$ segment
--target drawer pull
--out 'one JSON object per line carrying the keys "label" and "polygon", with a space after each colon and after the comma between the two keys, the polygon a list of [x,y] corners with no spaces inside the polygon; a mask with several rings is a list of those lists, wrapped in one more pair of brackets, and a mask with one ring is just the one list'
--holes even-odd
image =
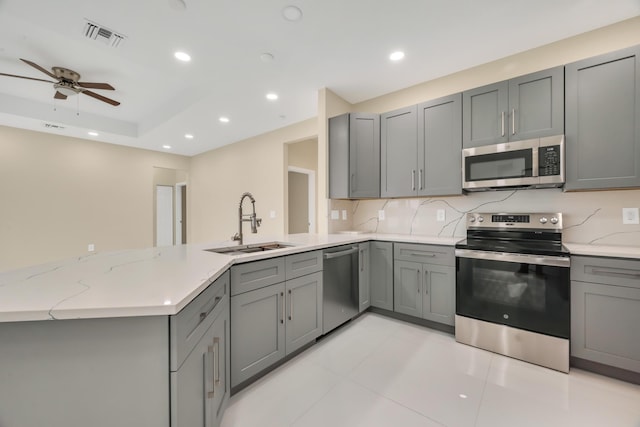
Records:
{"label": "drawer pull", "polygon": [[210,314],[220,301],[221,301],[222,297],[218,296],[216,296],[214,300],[213,306],[208,310],[205,312],[201,312],[200,315],[200,323],[205,320],[208,315]]}
{"label": "drawer pull", "polygon": [[424,257],[435,257],[438,255],[434,253],[422,253],[414,252],[410,254],[411,256]]}

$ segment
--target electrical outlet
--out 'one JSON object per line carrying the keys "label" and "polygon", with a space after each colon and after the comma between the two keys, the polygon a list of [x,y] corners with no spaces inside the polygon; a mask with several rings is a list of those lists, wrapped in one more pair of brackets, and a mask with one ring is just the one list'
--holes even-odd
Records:
{"label": "electrical outlet", "polygon": [[445,210],[443,209],[438,209],[437,212],[436,216],[436,220],[439,222],[444,222],[445,220]]}
{"label": "electrical outlet", "polygon": [[348,216],[347,218],[347,210],[342,210],[342,220],[347,220]]}
{"label": "electrical outlet", "polygon": [[640,224],[640,215],[639,208],[622,208],[623,225],[624,224]]}
{"label": "electrical outlet", "polygon": [[385,211],[383,210],[378,210],[378,220],[383,221],[385,220]]}
{"label": "electrical outlet", "polygon": [[339,218],[339,211],[337,210],[331,210],[331,219],[334,220],[338,220]]}
{"label": "electrical outlet", "polygon": [[89,251],[87,252],[94,252],[95,250],[95,245],[93,244],[88,244],[87,250]]}

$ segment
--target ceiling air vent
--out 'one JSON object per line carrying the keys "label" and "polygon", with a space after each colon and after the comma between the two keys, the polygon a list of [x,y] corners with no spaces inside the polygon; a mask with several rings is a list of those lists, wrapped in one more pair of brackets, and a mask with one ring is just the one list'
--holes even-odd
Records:
{"label": "ceiling air vent", "polygon": [[116,48],[122,46],[126,38],[125,36],[94,22],[87,20],[84,29],[84,36],[89,39],[99,41],[108,46]]}

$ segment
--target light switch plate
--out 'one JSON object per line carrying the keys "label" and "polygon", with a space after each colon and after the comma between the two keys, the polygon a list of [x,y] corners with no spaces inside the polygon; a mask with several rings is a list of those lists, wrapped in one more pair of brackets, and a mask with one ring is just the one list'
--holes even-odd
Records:
{"label": "light switch plate", "polygon": [[385,211],[383,210],[378,210],[378,220],[383,221],[385,220]]}
{"label": "light switch plate", "polygon": [[438,209],[436,215],[436,220],[439,222],[444,222],[445,220],[445,210],[443,209]]}
{"label": "light switch plate", "polygon": [[624,224],[640,224],[640,209],[638,208],[622,208],[623,225]]}
{"label": "light switch plate", "polygon": [[334,220],[338,220],[339,218],[339,211],[337,210],[331,210],[331,219]]}
{"label": "light switch plate", "polygon": [[276,212],[275,210],[271,210],[270,213],[270,218],[272,219],[276,218]]}
{"label": "light switch plate", "polygon": [[95,250],[95,245],[93,244],[88,244],[87,250],[89,251],[87,252],[94,252]]}
{"label": "light switch plate", "polygon": [[348,216],[347,218],[347,210],[342,210],[342,220],[347,220]]}

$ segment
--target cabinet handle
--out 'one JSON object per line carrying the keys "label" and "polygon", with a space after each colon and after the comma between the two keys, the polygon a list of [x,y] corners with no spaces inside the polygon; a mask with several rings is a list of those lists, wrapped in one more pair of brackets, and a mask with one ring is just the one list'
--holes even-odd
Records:
{"label": "cabinet handle", "polygon": [[200,323],[205,320],[208,315],[210,314],[220,301],[223,298],[219,296],[216,296],[214,300],[214,304],[213,305],[209,310],[205,312],[201,312],[199,317]]}
{"label": "cabinet handle", "polygon": [[215,366],[215,354],[214,347],[215,346],[211,345],[207,347],[207,352],[206,356],[207,356],[205,363],[205,375],[207,379],[207,398],[210,399],[215,396],[215,380],[214,375],[210,371],[214,370],[212,367],[207,369],[210,363]]}
{"label": "cabinet handle", "polygon": [[282,304],[282,311],[281,324],[284,324],[285,314],[285,307],[284,292],[282,292],[280,293]]}
{"label": "cabinet handle", "polygon": [[217,385],[219,385],[220,381],[220,353],[219,355],[220,347],[220,338],[215,336],[213,342],[215,347],[214,358],[214,390]]}
{"label": "cabinet handle", "polygon": [[415,170],[412,170],[412,191],[415,191]]}
{"label": "cabinet handle", "polygon": [[514,107],[512,110],[512,135],[515,135],[516,133],[516,121],[515,117],[516,111]]}
{"label": "cabinet handle", "polygon": [[289,320],[293,320],[293,301],[292,290],[290,289],[288,290],[290,306],[289,309],[290,313],[288,318]]}
{"label": "cabinet handle", "polygon": [[350,182],[350,186],[349,191],[354,191],[354,184],[355,174],[353,173],[352,172]]}
{"label": "cabinet handle", "polygon": [[429,289],[428,276],[428,272],[429,271],[425,270],[424,275],[424,281],[425,287],[424,294],[427,295],[429,294]]}
{"label": "cabinet handle", "polygon": [[360,272],[363,272],[364,270],[364,251],[362,250],[360,250],[359,262],[360,266]]}
{"label": "cabinet handle", "polygon": [[422,190],[423,188],[423,170],[421,169],[419,169],[419,177],[418,181],[419,185],[419,190]]}
{"label": "cabinet handle", "polygon": [[418,295],[420,292],[420,287],[421,289],[420,280],[420,270],[416,270],[417,274],[417,278],[418,284],[417,289]]}
{"label": "cabinet handle", "polygon": [[504,137],[505,135],[505,113],[503,110],[501,113],[501,136]]}

